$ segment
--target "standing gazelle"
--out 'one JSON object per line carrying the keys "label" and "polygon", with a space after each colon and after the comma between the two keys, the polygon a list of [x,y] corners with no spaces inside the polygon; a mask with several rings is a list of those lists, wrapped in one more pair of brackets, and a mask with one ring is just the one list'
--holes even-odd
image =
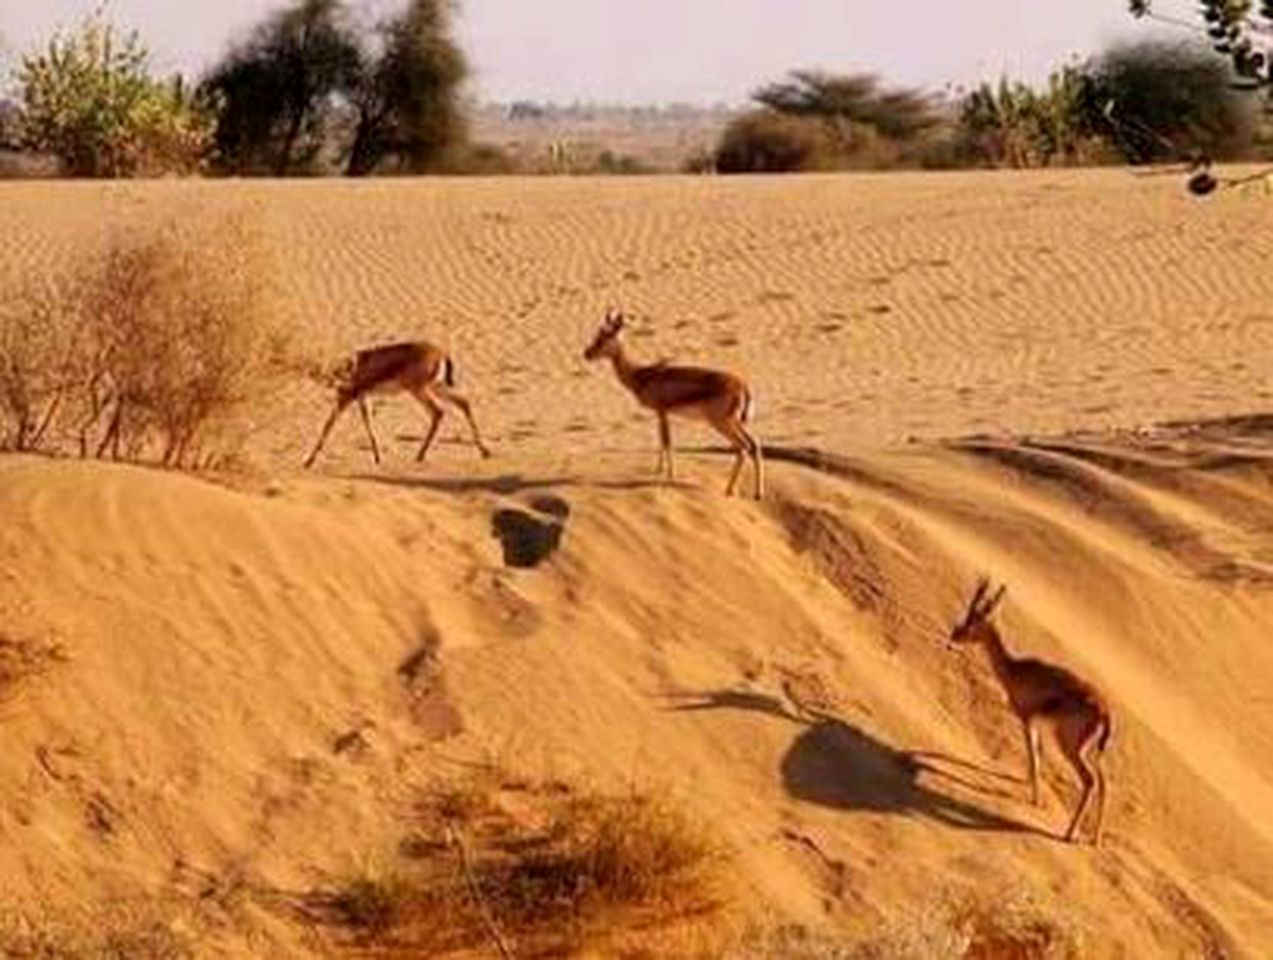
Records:
{"label": "standing gazelle", "polygon": [[763,457],[760,444],[747,429],[753,407],[751,391],[742,379],[730,373],[702,368],[670,365],[664,362],[641,366],[635,365],[628,359],[620,339],[624,326],[624,317],[618,311],[609,311],[584,357],[588,361],[609,358],[621,383],[631,391],[640,404],[654,411],[658,417],[660,449],[657,471],[674,480],[673,454],[669,418],[673,416],[704,420],[726,438],[735,451],[735,461],[726,489],[727,497],[733,494],[746,459],[750,457],[753,463],[756,499],[763,497],[764,485]]}
{"label": "standing gazelle", "polygon": [[417,462],[424,460],[444,416],[444,404],[451,404],[461,411],[470,426],[473,442],[484,458],[491,455],[482,440],[468,401],[454,390],[455,381],[453,360],[443,351],[424,341],[383,345],[359,351],[343,365],[337,377],[335,406],[305,464],[308,469],[315,461],[336,421],[351,403],[357,403],[371,445],[374,462],[380,463],[380,452],[365,399],[368,394],[406,392],[413,396],[429,411],[431,423],[416,458]]}
{"label": "standing gazelle", "polygon": [[992,669],[1006,693],[1011,708],[1022,723],[1028,757],[1032,802],[1039,805],[1039,752],[1038,723],[1051,724],[1062,753],[1078,773],[1083,785],[1082,797],[1067,830],[1066,841],[1074,842],[1094,790],[1099,790],[1093,844],[1100,842],[1106,797],[1105,779],[1099,764],[1113,729],[1107,702],[1094,687],[1067,670],[1030,658],[1015,658],[1007,652],[991,617],[1007,591],[1005,586],[990,596],[990,582],[984,578],[979,584],[963,619],[951,632],[951,643],[980,643],[988,653]]}

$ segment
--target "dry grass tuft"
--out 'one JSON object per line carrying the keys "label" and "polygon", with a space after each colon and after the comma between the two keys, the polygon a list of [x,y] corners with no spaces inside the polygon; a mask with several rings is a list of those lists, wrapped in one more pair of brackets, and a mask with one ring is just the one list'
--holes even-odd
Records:
{"label": "dry grass tuft", "polygon": [[720,852],[701,829],[669,804],[637,794],[616,797],[584,793],[556,784],[506,784],[497,778],[440,790],[425,797],[416,829],[400,844],[401,868],[387,873],[361,873],[316,900],[327,918],[349,930],[359,950],[374,944],[380,955],[416,956],[478,950],[521,956],[560,956],[615,943],[637,931],[643,943],[665,931],[700,923],[720,910]]}
{"label": "dry grass tuft", "polygon": [[349,877],[332,895],[330,905],[338,914],[343,925],[372,938],[384,934],[397,926],[409,904],[411,892],[406,882],[396,873],[384,873],[369,869]]}

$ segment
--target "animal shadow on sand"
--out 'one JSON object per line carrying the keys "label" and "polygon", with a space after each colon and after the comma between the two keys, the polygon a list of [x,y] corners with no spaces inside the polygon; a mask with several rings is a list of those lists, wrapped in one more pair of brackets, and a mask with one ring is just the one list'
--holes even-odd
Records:
{"label": "animal shadow on sand", "polygon": [[[939,755],[907,751],[890,746],[859,727],[826,714],[806,710],[797,715],[779,698],[752,691],[719,690],[685,695],[670,710],[679,711],[731,709],[765,713],[800,725],[801,730],[780,761],[780,771],[785,791],[796,799],[836,809],[921,817],[958,829],[1051,835],[1032,826],[985,809],[972,802],[944,793],[939,787],[921,782],[922,773],[930,773],[983,793],[1004,796],[1001,791],[987,789],[952,774],[932,762],[939,759],[980,771],[972,765]],[[983,770],[991,776],[1012,779]]]}
{"label": "animal shadow on sand", "polygon": [[569,503],[559,498],[550,496],[540,496],[531,501],[529,510],[517,508],[503,508],[496,511],[492,519],[492,535],[501,541],[505,566],[517,568],[535,568],[559,548],[570,511]]}

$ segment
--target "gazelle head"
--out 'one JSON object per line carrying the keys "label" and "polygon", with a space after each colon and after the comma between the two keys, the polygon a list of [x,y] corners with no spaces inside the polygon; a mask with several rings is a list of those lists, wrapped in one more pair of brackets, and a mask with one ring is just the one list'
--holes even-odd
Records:
{"label": "gazelle head", "polygon": [[973,595],[966,613],[960,622],[953,627],[949,639],[952,644],[982,642],[990,636],[990,619],[1001,602],[1006,592],[1006,586],[1002,586],[992,594],[989,578],[983,578],[979,583]]}
{"label": "gazelle head", "polygon": [[612,356],[618,346],[618,336],[624,328],[625,321],[621,312],[615,309],[610,309],[607,313],[592,342],[584,352],[584,360],[593,361],[600,358]]}

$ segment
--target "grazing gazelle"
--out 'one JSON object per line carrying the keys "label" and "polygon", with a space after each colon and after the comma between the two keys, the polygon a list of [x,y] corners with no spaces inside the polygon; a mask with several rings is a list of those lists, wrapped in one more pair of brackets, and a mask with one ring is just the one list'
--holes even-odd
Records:
{"label": "grazing gazelle", "polygon": [[1022,722],[1028,756],[1032,803],[1039,805],[1039,752],[1038,725],[1043,722],[1052,726],[1062,753],[1078,773],[1083,785],[1082,797],[1066,833],[1067,842],[1074,842],[1094,790],[1099,790],[1093,844],[1100,842],[1106,797],[1105,779],[1099,764],[1113,729],[1109,709],[1103,697],[1095,688],[1071,672],[1036,659],[1012,657],[1006,650],[991,617],[1007,590],[1003,586],[991,596],[989,580],[981,580],[962,621],[953,630],[949,639],[954,643],[980,643],[987,651],[993,671],[1006,693],[1012,710]]}
{"label": "grazing gazelle", "polygon": [[473,441],[483,457],[491,456],[482,440],[468,401],[454,390],[454,362],[445,352],[427,342],[417,341],[378,346],[359,351],[343,365],[337,375],[335,406],[305,464],[308,469],[315,461],[336,421],[351,403],[357,403],[371,444],[374,461],[379,465],[380,453],[365,399],[368,394],[406,392],[413,396],[429,411],[431,423],[416,458],[417,462],[424,459],[443,419],[445,402],[454,405],[463,413],[471,429]]}
{"label": "grazing gazelle", "polygon": [[623,314],[610,310],[584,356],[587,361],[609,358],[621,383],[632,392],[639,403],[655,412],[658,418],[660,447],[658,471],[673,480],[674,468],[669,417],[674,416],[704,420],[728,440],[735,452],[736,457],[726,490],[726,496],[733,494],[746,459],[750,457],[753,463],[756,499],[762,498],[764,489],[763,457],[760,444],[747,429],[753,407],[751,392],[744,381],[731,373],[695,367],[674,366],[664,362],[641,366],[635,365],[628,359],[620,339],[624,326]]}

